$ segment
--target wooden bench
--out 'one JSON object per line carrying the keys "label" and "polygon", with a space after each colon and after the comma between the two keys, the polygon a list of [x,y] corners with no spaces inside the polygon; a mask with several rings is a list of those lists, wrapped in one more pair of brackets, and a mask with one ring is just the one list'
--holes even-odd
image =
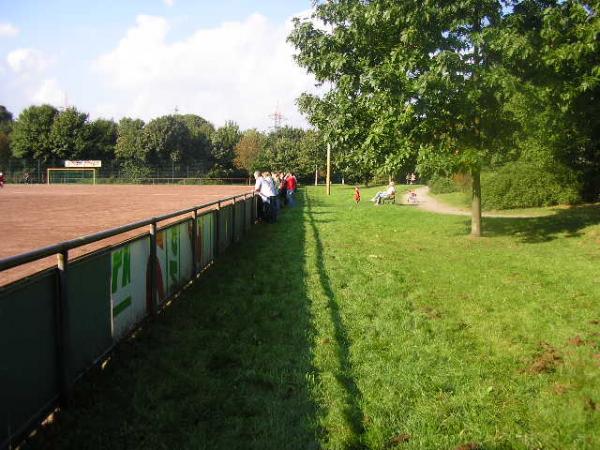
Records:
{"label": "wooden bench", "polygon": [[387,204],[385,203],[395,204],[395,194],[387,197],[382,197],[380,200],[380,204]]}

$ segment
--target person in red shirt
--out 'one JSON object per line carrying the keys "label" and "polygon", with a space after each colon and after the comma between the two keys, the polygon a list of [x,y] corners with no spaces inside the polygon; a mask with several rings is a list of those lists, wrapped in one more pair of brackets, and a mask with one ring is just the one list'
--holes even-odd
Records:
{"label": "person in red shirt", "polygon": [[0,172],[0,188],[3,188],[5,181],[5,177],[3,173],[4,172]]}
{"label": "person in red shirt", "polygon": [[295,194],[297,186],[297,182],[296,178],[294,174],[289,172],[286,177],[286,183],[287,191],[286,193],[288,205],[291,207],[295,207]]}
{"label": "person in red shirt", "polygon": [[359,205],[361,198],[361,196],[360,191],[358,186],[355,186],[354,199],[357,206]]}

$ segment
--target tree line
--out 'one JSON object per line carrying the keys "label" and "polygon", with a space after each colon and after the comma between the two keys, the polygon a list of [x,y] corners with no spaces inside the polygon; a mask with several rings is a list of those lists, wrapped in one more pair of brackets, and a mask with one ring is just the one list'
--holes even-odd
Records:
{"label": "tree line", "polygon": [[153,176],[155,168],[163,167],[177,171],[178,176],[191,173],[181,168],[195,167],[192,176],[221,177],[238,177],[247,176],[255,170],[290,170],[306,177],[314,173],[316,165],[322,166],[324,153],[319,134],[314,131],[291,127],[283,127],[267,132],[251,129],[242,131],[235,122],[229,121],[220,127],[216,127],[206,119],[194,114],[175,114],[158,117],[146,123],[141,120],[126,117],[117,122],[101,118],[91,121],[88,114],[72,106],[61,110],[49,105],[35,105],[25,108],[16,119],[5,107],[0,105],[0,170],[6,170],[10,162],[15,167],[22,161],[36,161],[46,166],[59,164],[65,160],[101,160],[104,166],[118,168],[122,177],[132,180]]}
{"label": "tree line", "polygon": [[474,0],[403,2],[392,0],[330,0],[317,3],[311,19],[297,19],[288,40],[297,48],[296,60],[323,84],[332,87],[323,95],[303,94],[299,99],[300,108],[340,156],[339,164],[354,172],[393,174],[415,161],[422,176],[466,174],[471,178],[473,204],[472,234],[481,234],[481,172],[510,166],[516,183],[520,175],[531,174],[533,169],[563,185],[575,186],[581,199],[597,202],[600,192],[600,21],[598,0]]}

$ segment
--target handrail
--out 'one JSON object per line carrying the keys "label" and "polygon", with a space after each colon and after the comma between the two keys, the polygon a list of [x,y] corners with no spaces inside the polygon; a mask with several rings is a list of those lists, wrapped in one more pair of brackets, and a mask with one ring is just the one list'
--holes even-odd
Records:
{"label": "handrail", "polygon": [[228,201],[234,200],[241,197],[245,199],[254,193],[245,193],[236,195],[193,207],[132,223],[117,227],[97,233],[80,237],[42,248],[5,258],[0,259],[0,271],[7,270],[39,259],[68,251],[74,248],[95,242],[145,226],[166,220]]}

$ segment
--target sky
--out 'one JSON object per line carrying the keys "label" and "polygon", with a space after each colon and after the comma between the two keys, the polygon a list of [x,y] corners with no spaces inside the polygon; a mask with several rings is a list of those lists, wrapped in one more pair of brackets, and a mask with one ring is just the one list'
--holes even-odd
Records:
{"label": "sky", "polygon": [[49,103],[57,107],[74,106],[90,115],[90,119],[132,117],[146,120],[176,112],[198,114],[219,127],[229,120],[237,122],[242,129],[255,128],[266,130],[273,125],[272,114],[277,110],[284,115],[283,125],[307,127],[307,122],[296,108],[295,101],[301,92],[316,91],[314,79],[295,63],[292,57],[295,49],[285,41],[292,27],[291,19],[297,15],[308,16],[312,0],[0,0],[0,101],[16,118],[21,110],[33,104]]}

